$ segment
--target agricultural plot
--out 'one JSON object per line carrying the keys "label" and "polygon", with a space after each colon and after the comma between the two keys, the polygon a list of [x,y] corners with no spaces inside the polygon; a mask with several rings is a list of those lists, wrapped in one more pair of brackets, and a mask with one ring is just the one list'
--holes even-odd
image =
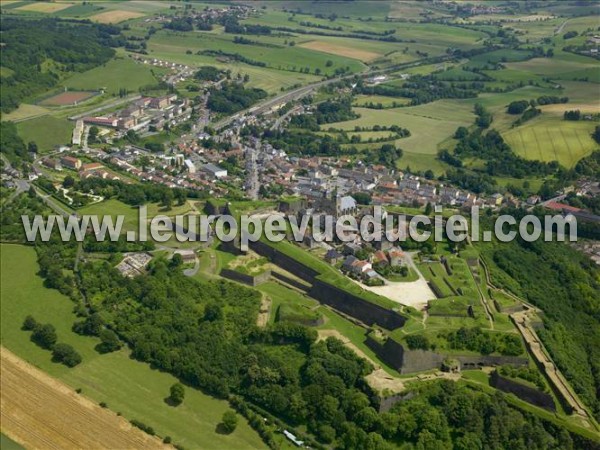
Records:
{"label": "agricultural plot", "polygon": [[78,73],[65,80],[64,85],[69,88],[75,90],[96,90],[105,89],[108,94],[117,94],[121,88],[123,88],[135,93],[140,87],[157,84],[157,80],[153,74],[151,68],[138,64],[127,58],[116,58],[103,65],[82,73]]}
{"label": "agricultural plot", "polygon": [[[251,60],[265,64],[268,68],[286,71],[298,72],[302,69],[309,68],[309,73],[314,73],[318,69],[321,74],[331,74],[340,67],[348,67],[351,72],[361,71],[366,67],[356,59],[319,52],[297,45],[293,46],[285,45],[278,40],[263,38],[261,40],[253,39],[263,45],[252,44],[244,45],[233,43],[233,35],[223,35],[208,33],[185,33],[157,32],[151,39],[149,43],[150,54],[161,51],[179,52],[184,53],[191,51],[193,54],[190,63],[199,57],[195,54],[199,51],[220,51],[232,54],[240,54]],[[235,62],[231,58],[224,55],[218,60]],[[310,36],[303,36],[302,40],[310,40]],[[244,66],[256,67],[245,63]],[[327,65],[327,61],[331,61],[331,66]],[[200,56],[211,56],[213,55],[198,55]]]}
{"label": "agricultural plot", "polygon": [[376,95],[357,95],[354,99],[353,106],[364,107],[370,104],[378,105],[380,104],[384,107],[392,107],[406,105],[411,101],[407,98],[399,98],[386,96]]}
{"label": "agricultural plot", "polygon": [[70,3],[42,2],[36,2],[15,8],[20,11],[24,11],[40,13],[55,13],[62,10],[74,5]]}
{"label": "agricultural plot", "polygon": [[[240,420],[236,431],[229,435],[217,434],[215,430],[223,413],[229,409],[228,402],[210,397],[195,389],[186,388],[185,402],[175,409],[163,401],[176,378],[130,358],[126,350],[101,355],[93,349],[99,340],[95,338],[81,336],[72,332],[71,325],[78,319],[73,312],[74,302],[57,291],[45,288],[42,279],[36,275],[38,268],[35,251],[32,247],[2,244],[0,248],[1,264],[1,335],[2,345],[45,372],[69,385],[71,389],[82,388],[82,394],[96,402],[106,402],[110,411],[119,412],[128,420],[137,419],[153,427],[160,436],[172,436],[173,441],[189,448],[217,449],[224,448],[248,449],[265,448],[260,438],[250,427],[245,420]],[[51,362],[51,354],[30,342],[28,333],[20,329],[24,319],[29,313],[43,323],[50,323],[55,326],[59,341],[72,345],[82,356],[83,362],[71,370],[63,365]],[[132,448],[128,444],[120,448]]]}
{"label": "agricultural plot", "polygon": [[451,100],[441,100],[429,104],[410,107],[378,110],[363,108],[353,108],[362,117],[354,120],[324,125],[323,129],[333,128],[353,131],[355,126],[366,127],[371,127],[375,125],[397,125],[410,130],[411,136],[396,141],[396,146],[403,149],[404,155],[399,162],[401,168],[409,166],[414,170],[425,170],[430,169],[439,172],[444,168],[437,158],[437,153],[442,143],[451,137],[459,126],[469,126],[473,120],[472,107],[467,104]]}
{"label": "agricultural plot", "polygon": [[561,116],[543,115],[530,121],[519,127],[511,129],[503,133],[503,137],[516,153],[528,159],[535,159],[543,161],[557,161],[564,166],[570,168],[574,166],[578,160],[590,154],[598,145],[590,138],[596,123],[585,121],[576,122],[564,121]]}
{"label": "agricultural plot", "polygon": [[146,14],[132,11],[117,10],[112,11],[108,11],[97,14],[90,17],[90,20],[102,23],[119,23],[128,20],[136,18],[142,17]]}
{"label": "agricultural plot", "polygon": [[600,82],[600,71],[598,71],[597,63],[593,59],[573,54],[562,53],[552,58],[534,58],[527,61],[507,63],[506,67],[513,70],[537,75],[550,77],[554,80],[573,80],[585,78],[593,82]]}
{"label": "agricultural plot", "polygon": [[38,145],[39,151],[43,153],[53,150],[55,146],[70,144],[72,132],[74,125],[66,119],[57,118],[49,115],[45,115],[17,123],[17,131],[25,143],[34,142]]}
{"label": "agricultural plot", "polygon": [[2,347],[1,351],[2,365],[2,428],[27,448],[43,448],[47,446],[89,448],[99,447],[140,449],[165,447],[157,437],[152,437],[141,430],[133,428],[124,418],[119,417],[77,394],[67,386],[53,379]]}
{"label": "agricultural plot", "polygon": [[315,40],[300,44],[300,47],[321,52],[355,59],[365,62],[371,61],[381,56],[380,54],[363,50],[360,50],[345,46],[324,42],[319,40]]}

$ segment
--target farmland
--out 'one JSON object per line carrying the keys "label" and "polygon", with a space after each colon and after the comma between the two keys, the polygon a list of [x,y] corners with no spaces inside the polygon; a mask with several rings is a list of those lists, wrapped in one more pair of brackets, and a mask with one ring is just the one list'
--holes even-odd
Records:
{"label": "farmland", "polygon": [[[147,206],[147,216],[248,215],[266,222],[271,215],[314,213],[308,233],[329,214],[371,218],[381,204],[388,214],[431,215],[443,204],[445,220],[476,205],[482,208],[480,234],[501,214],[540,214],[551,198],[597,214],[596,152],[600,135],[598,7],[581,2],[263,1],[135,1],[2,1],[2,117],[3,145],[2,205],[6,239],[15,243],[21,214],[47,214],[62,191],[74,201],[64,216],[124,216],[122,232],[139,231],[139,209]],[[53,240],[29,246],[1,243],[0,329],[3,366],[3,420],[22,434],[3,427],[2,446],[94,448],[102,437],[113,448],[152,448],[171,443],[175,449],[294,448],[286,429],[312,448],[509,448],[525,441],[530,448],[591,448],[580,435],[596,437],[600,415],[597,343],[598,271],[588,257],[590,240],[576,249],[558,242],[449,242],[450,230],[435,242],[412,239],[387,246],[353,233],[352,242],[292,242],[290,225],[282,242],[264,238],[250,251],[239,251],[215,232],[208,243],[188,242],[94,244],[92,229],[79,247]],[[559,405],[554,415],[488,386],[495,365],[523,365],[523,373],[546,377],[545,369],[560,370],[582,402],[572,415]],[[153,255],[150,264],[125,274],[119,264],[125,253],[143,249]],[[521,341],[520,321],[536,336],[545,359],[537,366]],[[371,387],[383,397],[404,391],[409,394],[384,415]],[[484,370],[441,375],[438,370],[466,368],[459,356],[471,356]],[[42,328],[26,316],[56,328],[55,343],[40,347]],[[54,151],[70,142],[76,119],[85,122],[81,145]],[[82,358],[69,368],[57,343],[69,346]]]}
{"label": "farmland", "polygon": [[90,17],[90,20],[102,23],[117,23],[136,18],[145,16],[143,15],[145,14],[132,11],[115,10],[111,11],[108,11],[97,14]]}
{"label": "farmland", "polygon": [[[110,94],[117,94],[120,89],[127,89],[128,91],[135,92],[141,87],[157,84],[157,80],[153,74],[151,69],[145,66],[141,66],[128,58],[118,58],[110,61],[104,65],[82,73],[78,73],[69,78],[64,81],[64,85],[70,89],[76,90],[93,91],[104,89]],[[131,76],[134,72],[135,76]]]}
{"label": "farmland", "polygon": [[[216,434],[215,428],[223,413],[229,408],[225,401],[213,399],[192,388],[187,389],[185,403],[176,409],[164,403],[170,385],[177,381],[172,376],[152,369],[148,366],[130,359],[127,350],[101,355],[93,350],[99,339],[81,336],[72,332],[71,327],[76,318],[71,300],[55,291],[44,287],[42,280],[36,275],[37,267],[35,251],[30,247],[2,244],[0,251],[2,267],[1,344],[20,357],[67,384],[73,389],[81,388],[84,395],[91,398],[96,402],[106,402],[113,412],[121,412],[125,418],[141,420],[150,425],[162,436],[170,435],[174,440],[185,446],[198,445],[208,449],[229,448],[263,448],[261,441],[245,422],[241,423],[236,431],[229,435]],[[29,314],[55,326],[60,340],[73,346],[83,356],[83,362],[73,369],[51,362],[50,352],[43,350],[28,340],[28,334],[20,329],[23,319]]]}
{"label": "farmland", "polygon": [[591,138],[591,134],[595,124],[587,122],[568,122],[555,115],[543,115],[519,127],[511,129],[503,134],[506,140],[516,153],[528,159],[535,159],[543,161],[557,161],[566,167],[571,168],[582,158],[591,153],[597,146]]}
{"label": "farmland", "polygon": [[396,141],[396,145],[403,149],[404,155],[400,160],[402,168],[409,166],[413,169],[420,170],[434,169],[442,167],[436,158],[441,145],[450,138],[459,126],[467,126],[471,124],[473,115],[470,105],[450,100],[441,100],[430,104],[411,107],[394,108],[379,110],[357,107],[353,110],[360,115],[359,119],[339,123],[327,124],[323,129],[333,128],[351,131],[357,126],[370,128],[375,125],[398,125],[411,131],[411,136]]}
{"label": "farmland", "polygon": [[75,446],[85,448],[95,447],[99,445],[116,448],[162,448],[159,438],[153,438],[129,424],[123,419],[93,403],[89,400],[76,394],[73,390],[58,382],[34,367],[28,364],[4,348],[1,350],[2,366],[2,428],[27,448],[43,448],[50,442],[54,445]]}

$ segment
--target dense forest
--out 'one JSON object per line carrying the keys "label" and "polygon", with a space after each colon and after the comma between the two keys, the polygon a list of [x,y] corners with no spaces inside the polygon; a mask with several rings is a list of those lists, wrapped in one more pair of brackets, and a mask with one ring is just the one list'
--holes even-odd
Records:
{"label": "dense forest", "polygon": [[24,161],[30,161],[32,160],[27,147],[19,135],[16,127],[14,123],[5,121],[1,121],[0,124],[0,151],[12,164],[17,165]]}
{"label": "dense forest", "polygon": [[492,272],[493,279],[543,310],[545,328],[538,332],[555,361],[586,404],[592,408],[597,419],[600,418],[600,403],[598,394],[600,389],[600,272],[590,259],[563,243],[538,241],[530,243],[520,240],[498,245],[479,243],[487,259],[493,262],[500,272]]}
{"label": "dense forest", "polygon": [[18,107],[19,103],[24,99],[48,90],[58,83],[62,73],[84,71],[107,62],[115,54],[112,48],[127,43],[120,33],[120,28],[114,26],[53,19],[30,20],[4,16],[1,21],[2,41],[2,66],[12,70],[12,74],[7,77],[0,77],[0,108],[2,112],[8,112]]}

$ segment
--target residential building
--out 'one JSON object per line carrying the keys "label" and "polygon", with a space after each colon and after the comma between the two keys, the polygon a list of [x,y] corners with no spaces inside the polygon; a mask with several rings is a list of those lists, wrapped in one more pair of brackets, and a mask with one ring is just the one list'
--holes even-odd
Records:
{"label": "residential building", "polygon": [[65,167],[76,170],[80,169],[82,165],[82,161],[77,158],[70,156],[65,156],[60,159],[60,161],[63,167]]}

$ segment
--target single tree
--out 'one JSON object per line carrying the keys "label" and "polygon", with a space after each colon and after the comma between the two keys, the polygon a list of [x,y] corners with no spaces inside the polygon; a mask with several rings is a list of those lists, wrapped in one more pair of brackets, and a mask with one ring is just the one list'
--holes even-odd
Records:
{"label": "single tree", "polygon": [[175,405],[179,405],[183,402],[185,395],[185,391],[184,386],[180,383],[174,383],[170,388],[170,398],[171,402]]}
{"label": "single tree", "polygon": [[229,434],[230,433],[231,433],[236,430],[238,420],[237,416],[234,412],[229,410],[224,413],[222,419],[222,426],[225,432]]}
{"label": "single tree", "polygon": [[103,329],[99,336],[101,340],[100,349],[103,353],[113,352],[119,350],[122,346],[122,344],[115,332],[109,329]]}

